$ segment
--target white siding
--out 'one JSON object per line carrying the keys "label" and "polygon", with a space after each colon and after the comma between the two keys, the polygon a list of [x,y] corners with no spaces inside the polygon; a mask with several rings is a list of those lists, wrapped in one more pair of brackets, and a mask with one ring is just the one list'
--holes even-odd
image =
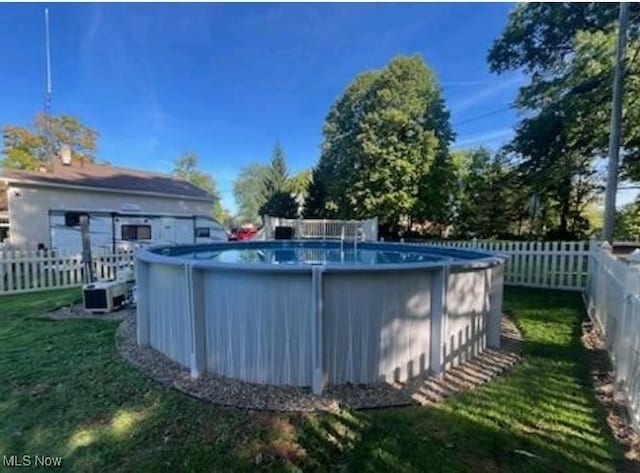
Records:
{"label": "white siding", "polygon": [[51,247],[50,235],[49,214],[50,210],[80,210],[90,212],[126,212],[134,207],[142,216],[146,213],[189,216],[211,214],[212,202],[177,197],[141,195],[122,192],[110,192],[87,190],[61,189],[21,184],[11,183],[8,193],[9,203],[9,216],[11,223],[10,243],[16,249],[36,249],[39,243]]}
{"label": "white siding", "polygon": [[196,238],[196,243],[204,243],[212,241],[227,240],[227,235],[225,231],[223,226],[218,222],[212,219],[207,218],[203,217],[196,217],[196,228],[209,228],[209,238]]}
{"label": "white siding", "polygon": [[[82,247],[80,226],[70,227],[65,225],[65,218],[63,213],[55,213],[50,216],[50,226],[51,248],[67,250],[76,250]],[[102,215],[90,214],[89,225],[89,234],[91,243],[93,248],[112,249],[112,219],[110,215]]]}

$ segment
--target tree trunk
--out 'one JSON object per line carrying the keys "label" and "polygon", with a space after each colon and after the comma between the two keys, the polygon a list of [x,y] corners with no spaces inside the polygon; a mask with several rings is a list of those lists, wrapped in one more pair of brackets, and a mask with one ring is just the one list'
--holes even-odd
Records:
{"label": "tree trunk", "polygon": [[571,178],[563,180],[562,189],[559,196],[560,212],[560,224],[558,230],[559,235],[563,238],[569,237],[569,231],[568,227],[571,210]]}

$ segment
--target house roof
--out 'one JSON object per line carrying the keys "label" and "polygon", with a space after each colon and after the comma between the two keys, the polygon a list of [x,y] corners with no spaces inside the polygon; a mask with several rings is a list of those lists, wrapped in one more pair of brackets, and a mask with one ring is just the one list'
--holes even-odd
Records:
{"label": "house roof", "polygon": [[185,180],[168,175],[108,165],[91,163],[75,163],[69,167],[56,160],[46,172],[28,171],[9,169],[5,169],[2,176],[5,180],[9,181],[58,186],[78,186],[97,189],[119,190],[136,193],[154,193],[179,196],[214,201],[208,193]]}

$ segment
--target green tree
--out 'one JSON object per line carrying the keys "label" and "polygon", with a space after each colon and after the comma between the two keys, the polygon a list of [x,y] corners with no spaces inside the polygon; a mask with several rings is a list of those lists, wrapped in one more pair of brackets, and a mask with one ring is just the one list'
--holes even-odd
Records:
{"label": "green tree", "polygon": [[215,203],[214,206],[214,218],[219,222],[226,228],[232,228],[236,227],[236,223],[235,219],[228,209],[221,204]]}
{"label": "green tree", "polygon": [[261,216],[266,215],[289,218],[294,218],[298,216],[299,205],[294,196],[292,182],[289,176],[285,155],[281,145],[276,142],[273,152],[271,160],[264,177],[265,200],[259,211]]}
{"label": "green tree", "polygon": [[287,218],[297,218],[298,216],[299,204],[288,191],[276,191],[269,195],[267,199],[260,209],[261,215],[266,215]]}
{"label": "green tree", "polygon": [[221,196],[218,190],[216,182],[211,175],[199,169],[198,164],[199,159],[196,153],[188,152],[176,158],[172,174],[193,184],[206,192],[214,198],[213,217],[218,221],[225,224],[229,223],[230,217],[229,213],[223,206],[221,200]]}
{"label": "green tree", "polygon": [[292,218],[297,216],[299,207],[304,203],[311,174],[311,170],[304,170],[290,177],[284,151],[280,143],[276,141],[269,164],[252,163],[242,169],[234,183],[233,191],[238,207],[237,219],[241,222],[258,223],[264,214]]}
{"label": "green tree", "polygon": [[290,183],[290,189],[293,194],[298,197],[303,201],[306,199],[311,181],[312,177],[312,169],[303,169],[303,170],[292,176],[289,181]]}
{"label": "green tree", "polygon": [[588,220],[590,229],[590,235],[597,238],[602,232],[604,216],[603,199],[599,199],[587,206],[584,212],[585,218]]}
{"label": "green tree", "polygon": [[311,182],[312,174],[312,169],[304,169],[289,178],[289,185],[292,196],[298,204],[299,214],[305,206]]}
{"label": "green tree", "polygon": [[336,218],[336,208],[329,199],[327,185],[330,182],[331,176],[322,174],[326,171],[318,164],[312,171],[307,190],[307,194],[304,205],[303,215],[307,218]]}
{"label": "green tree", "polygon": [[[596,162],[607,154],[615,35],[615,22],[618,12],[618,4],[528,3],[517,6],[510,16],[507,26],[490,50],[488,59],[492,71],[501,73],[511,70],[522,70],[531,80],[520,90],[515,104],[524,117],[516,129],[516,135],[509,149],[520,161],[522,171],[531,190],[542,199],[545,215],[552,223],[550,235],[560,238],[578,237],[586,232],[588,224],[584,214],[598,189]],[[630,59],[625,79],[623,154],[623,167],[627,176],[637,180],[640,176],[640,105],[636,99],[640,84],[640,65],[634,60],[640,50],[640,44],[635,33],[640,25],[640,7],[635,3],[631,9],[631,31],[628,51]]]}
{"label": "green tree", "polygon": [[45,142],[42,136],[34,134],[26,128],[8,125],[3,128],[3,138],[4,146],[3,150],[4,158],[1,163],[3,167],[7,168],[27,170],[36,170],[47,162],[45,158]]}
{"label": "green tree", "polygon": [[241,169],[241,170],[233,185],[233,194],[238,207],[237,218],[240,223],[258,223],[260,220],[260,209],[266,201],[267,196],[267,192],[265,188],[265,181],[268,171],[268,166],[263,164],[253,163]]}
{"label": "green tree", "polygon": [[614,230],[615,240],[622,241],[636,241],[640,240],[640,203],[636,201],[626,205],[617,211],[617,216],[615,222],[615,226]]}
{"label": "green tree", "polygon": [[[316,214],[335,209],[335,215],[342,218],[363,218],[378,216],[383,226],[395,233],[400,217],[413,216],[426,219],[440,216],[432,215],[432,206],[420,205],[419,196],[429,189],[442,188],[446,196],[445,183],[439,180],[440,176],[434,169],[434,163],[441,169],[448,169],[448,146],[453,138],[441,92],[434,75],[419,56],[398,56],[384,69],[359,75],[348,87],[331,109],[325,121],[322,152],[311,190],[313,205],[307,210]],[[324,203],[318,202],[319,194],[324,194]]]}
{"label": "green tree", "polygon": [[455,204],[455,197],[452,192],[455,185],[455,175],[456,169],[451,157],[448,153],[440,152],[436,156],[428,172],[423,176],[418,189],[418,197],[411,214],[412,220],[426,220],[434,224],[442,230],[450,223],[453,217],[453,211]]}
{"label": "green tree", "polygon": [[547,236],[560,239],[582,238],[588,229],[588,221],[583,213],[596,197],[599,187],[595,165],[595,156],[584,149],[576,140],[578,136],[572,128],[571,121],[566,118],[570,112],[566,113],[556,107],[549,106],[533,117],[524,119],[516,129],[516,136],[513,141],[506,149],[512,151],[519,163],[519,168],[524,178],[524,184],[531,194],[538,195],[544,207],[544,216],[548,219],[549,225]]}
{"label": "green tree", "polygon": [[455,211],[455,233],[461,238],[507,238],[517,233],[520,229],[518,225],[522,219],[524,207],[517,176],[514,169],[503,154],[492,155],[486,147],[454,152],[454,159],[457,169],[457,190]]}
{"label": "green tree", "polygon": [[68,115],[52,116],[48,117],[43,114],[37,114],[32,128],[9,125],[3,127],[3,138],[4,146],[2,152],[4,158],[0,163],[3,167],[16,169],[35,170],[50,163],[51,159],[59,155],[62,145],[68,145],[71,149],[72,161],[82,159],[93,163],[96,157],[98,133],[94,130],[82,124],[79,119]]}
{"label": "green tree", "polygon": [[274,148],[269,166],[268,166],[266,175],[264,178],[265,190],[267,198],[273,193],[290,189],[289,174],[284,151],[279,142],[276,142]]}

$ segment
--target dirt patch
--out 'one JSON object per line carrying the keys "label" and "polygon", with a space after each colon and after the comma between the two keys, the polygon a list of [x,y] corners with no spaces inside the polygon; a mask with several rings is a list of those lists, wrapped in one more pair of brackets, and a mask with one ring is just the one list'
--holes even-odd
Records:
{"label": "dirt patch", "polygon": [[260,427],[263,440],[252,443],[247,447],[254,457],[254,461],[258,466],[264,462],[282,461],[289,465],[299,464],[306,458],[307,452],[298,443],[296,429],[290,421],[282,417],[276,417],[263,413],[259,413],[255,423]]}
{"label": "dirt patch", "polygon": [[441,376],[421,375],[405,383],[382,383],[367,385],[352,385],[328,386],[322,395],[315,395],[307,387],[260,385],[206,373],[195,379],[190,379],[189,370],[149,347],[142,347],[137,344],[135,314],[127,311],[116,335],[116,344],[121,355],[151,378],[199,399],[220,405],[260,410],[309,412],[316,411],[338,412],[342,408],[360,409],[412,405],[426,405],[440,402],[452,395],[468,390],[485,383],[507,371],[520,360],[523,342],[519,331],[509,318],[503,316],[501,349],[487,349],[457,366],[449,369]]}
{"label": "dirt patch", "polygon": [[640,436],[633,430],[627,409],[626,400],[616,384],[614,373],[609,356],[606,349],[605,340],[601,332],[591,321],[583,322],[581,340],[588,352],[591,370],[591,375],[596,397],[605,410],[607,422],[615,439],[625,448],[625,461],[621,471],[628,472],[640,472]]}
{"label": "dirt patch", "polygon": [[62,307],[46,314],[43,317],[55,320],[91,319],[100,320],[112,320],[121,321],[128,317],[135,317],[135,308],[126,307],[110,313],[93,313],[85,310],[83,304],[79,303],[73,305]]}

